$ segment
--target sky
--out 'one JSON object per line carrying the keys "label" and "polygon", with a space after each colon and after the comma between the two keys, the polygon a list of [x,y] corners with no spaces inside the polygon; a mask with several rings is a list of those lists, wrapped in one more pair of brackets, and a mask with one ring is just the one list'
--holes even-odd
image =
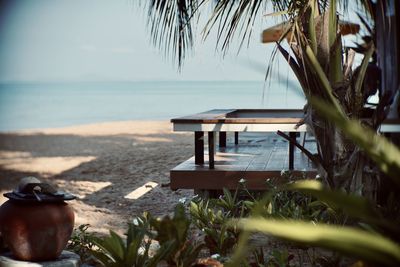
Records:
{"label": "sky", "polygon": [[[215,51],[216,38],[212,36],[203,43],[199,33],[195,44],[194,51],[184,63],[183,69],[179,72],[177,66],[158,49],[151,44],[149,31],[146,25],[146,13],[144,7],[140,7],[129,0],[2,0],[1,4],[0,25],[0,82],[17,81],[117,81],[170,80],[248,80],[263,81],[267,65],[273,45],[260,44],[260,35],[264,27],[274,21],[266,22],[264,18],[259,18],[249,47],[244,47],[237,56],[237,48],[232,48],[225,57]],[[281,60],[276,62],[284,76],[293,79],[286,63],[280,64]]]}

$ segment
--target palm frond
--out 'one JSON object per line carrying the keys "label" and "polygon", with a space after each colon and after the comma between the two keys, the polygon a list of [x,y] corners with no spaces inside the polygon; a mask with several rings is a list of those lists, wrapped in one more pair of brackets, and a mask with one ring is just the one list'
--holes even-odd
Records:
{"label": "palm frond", "polygon": [[[188,51],[192,48],[194,41],[194,34],[192,25],[195,15],[200,15],[207,12],[203,10],[200,11],[200,6],[211,5],[212,9],[212,13],[208,16],[207,23],[203,31],[204,37],[206,39],[211,30],[216,28],[217,34],[217,46],[221,47],[222,52],[226,52],[229,48],[233,38],[238,37],[240,41],[239,51],[247,39],[248,43],[252,35],[254,23],[257,17],[262,18],[262,15],[266,13],[267,8],[272,6],[274,11],[283,11],[282,16],[286,18],[293,18],[307,6],[309,0],[303,0],[299,1],[287,0],[276,1],[268,0],[212,0],[150,0],[145,2],[148,9],[148,23],[153,44],[162,49],[164,53],[172,55],[172,58],[177,61],[179,67],[181,67]],[[318,6],[323,9],[327,7],[328,0],[320,0]]]}
{"label": "palm frond", "polygon": [[187,51],[193,46],[194,37],[191,22],[192,17],[194,16],[200,6],[205,0],[200,1],[194,0],[151,0],[147,2],[148,10],[148,24],[150,28],[151,36],[153,44],[159,48],[163,48],[166,53],[171,52],[173,59],[178,61],[178,66],[181,67]]}

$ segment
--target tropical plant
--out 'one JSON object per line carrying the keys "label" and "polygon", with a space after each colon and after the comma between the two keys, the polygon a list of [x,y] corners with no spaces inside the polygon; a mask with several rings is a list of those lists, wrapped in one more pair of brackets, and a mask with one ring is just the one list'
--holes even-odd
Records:
{"label": "tropical plant", "polygon": [[94,239],[94,234],[88,231],[90,225],[88,224],[83,224],[78,226],[78,228],[74,229],[74,230],[69,241],[68,240],[67,249],[72,251],[78,254],[83,262],[88,262],[92,260],[91,257],[91,252],[94,248],[94,244],[92,241],[93,237]]}
{"label": "tropical plant", "polygon": [[[318,1],[309,1],[309,4],[304,7],[293,21],[287,26],[283,36],[289,37],[290,53],[278,42],[278,49],[288,62],[301,84],[309,104],[312,98],[319,98],[334,106],[336,110],[345,116],[355,119],[365,118],[364,106],[369,95],[368,88],[372,85],[365,85],[364,78],[368,70],[373,70],[373,68],[368,68],[370,59],[374,52],[373,39],[369,39],[366,48],[364,58],[359,68],[353,72],[352,67],[355,51],[349,49],[343,58],[341,34],[343,30],[337,17],[336,1],[329,1],[328,9],[322,12]],[[365,167],[369,162],[355,145],[339,131],[334,123],[319,114],[312,105],[308,104],[305,109],[306,113],[304,120],[310,128],[316,138],[318,150],[318,157],[313,159],[330,188],[345,188],[354,192],[360,189],[363,184],[372,187],[371,180],[367,183],[366,177],[376,176],[376,173],[365,172]],[[376,118],[382,118],[381,109],[377,108],[370,119],[370,126],[376,129],[382,121]],[[370,194],[371,199],[374,194]],[[381,102],[386,105],[389,103]]]}
{"label": "tropical plant", "polygon": [[[94,237],[90,238],[94,244],[99,249],[94,249],[90,252],[101,264],[107,267],[125,266],[148,267],[157,266],[164,261],[170,266],[185,267],[192,266],[196,261],[200,252],[204,245],[188,237],[189,233],[191,221],[185,214],[184,205],[178,204],[175,208],[174,217],[171,219],[168,215],[161,219],[154,218],[148,213],[135,218],[132,223],[128,223],[128,229],[125,240],[113,231],[110,231],[110,235],[102,238]],[[152,244],[159,244],[158,247],[152,247]]]}
{"label": "tropical plant", "polygon": [[166,247],[165,259],[170,266],[186,267],[194,264],[200,252],[205,245],[199,242],[198,242],[193,238],[189,238],[189,236],[191,221],[186,215],[184,206],[182,204],[178,204],[175,208],[174,215],[172,219],[168,216],[167,216],[160,220],[155,219],[151,219],[151,224],[157,232],[155,238],[159,243],[161,247],[160,250]]}
{"label": "tropical plant", "polygon": [[111,229],[110,231],[110,235],[105,237],[91,237],[92,241],[98,249],[91,250],[91,253],[99,263],[107,267],[117,267],[121,266],[130,267],[134,266],[141,267],[155,267],[162,261],[171,250],[172,246],[171,244],[166,244],[162,246],[152,255],[150,248],[152,241],[152,236],[154,235],[151,231],[151,227],[149,221],[149,215],[147,214],[140,217],[135,218],[133,223],[128,223],[128,229],[125,240]]}
{"label": "tropical plant", "polygon": [[[340,210],[355,220],[352,225],[348,226],[321,224],[317,224],[304,221],[292,220],[267,219],[260,217],[265,206],[271,199],[274,193],[270,193],[254,210],[252,218],[246,219],[241,219],[236,225],[245,231],[243,235],[235,254],[232,266],[238,265],[247,249],[245,245],[249,235],[248,231],[253,231],[266,233],[282,239],[310,246],[317,246],[327,248],[371,262],[387,266],[398,266],[400,262],[400,233],[399,229],[400,221],[386,218],[380,211],[379,207],[373,205],[365,198],[352,194],[348,194],[342,191],[334,191],[323,186],[320,182],[309,180],[285,185],[282,190],[303,192],[311,195],[328,204],[336,210]],[[382,171],[390,176],[398,187],[400,187],[400,150],[383,137],[376,134],[370,129],[353,120],[348,119],[345,115],[333,106],[312,98],[311,102],[321,115],[331,120],[366,153],[375,161]]]}
{"label": "tropical plant", "polygon": [[259,248],[253,251],[253,253],[254,263],[250,264],[250,266],[263,267],[286,267],[293,266],[290,262],[294,259],[294,255],[289,253],[286,249],[280,249],[272,250],[270,254],[269,255],[265,255],[265,254],[262,247]]}
{"label": "tropical plant", "polygon": [[211,254],[218,254],[222,256],[227,256],[237,242],[238,236],[237,230],[230,228],[228,223],[234,216],[238,205],[238,201],[236,201],[236,193],[234,198],[228,190],[224,189],[224,194],[219,200],[210,200],[196,199],[190,203],[190,213],[194,225],[204,233],[204,242],[210,253]]}
{"label": "tropical plant", "polygon": [[[339,191],[334,191],[324,188],[321,183],[314,181],[300,181],[292,184],[286,187],[286,190],[294,190],[307,193],[319,198],[324,201],[331,202],[337,209],[341,209],[346,212],[349,216],[359,219],[362,227],[330,225],[297,220],[279,219],[268,219],[260,217],[256,211],[251,218],[239,220],[237,226],[245,231],[258,232],[262,232],[289,241],[309,246],[316,246],[331,249],[357,258],[387,266],[397,266],[400,262],[400,244],[392,240],[393,238],[398,240],[399,234],[397,228],[399,222],[388,221],[378,215],[367,200],[361,197],[353,195],[348,195]],[[237,263],[231,266],[238,266],[239,263],[247,253],[247,248],[245,240],[249,237],[247,232],[245,232],[239,242],[239,246],[233,259]]]}

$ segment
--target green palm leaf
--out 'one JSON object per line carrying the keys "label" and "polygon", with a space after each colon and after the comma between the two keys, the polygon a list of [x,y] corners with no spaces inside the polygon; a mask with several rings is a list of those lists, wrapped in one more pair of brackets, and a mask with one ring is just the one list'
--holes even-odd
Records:
{"label": "green palm leaf", "polygon": [[400,246],[392,241],[378,234],[365,231],[350,227],[341,227],[330,225],[315,225],[309,222],[281,220],[271,220],[260,218],[252,218],[248,219],[243,219],[238,221],[238,227],[246,231],[259,232],[272,235],[279,238],[290,241],[312,246],[316,246],[331,249],[367,260],[391,266],[398,266],[400,263]]}

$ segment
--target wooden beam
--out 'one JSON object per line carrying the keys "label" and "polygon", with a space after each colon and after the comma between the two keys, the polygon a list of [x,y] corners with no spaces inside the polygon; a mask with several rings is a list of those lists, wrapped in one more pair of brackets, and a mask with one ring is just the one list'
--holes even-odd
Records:
{"label": "wooden beam", "polygon": [[[293,170],[294,168],[294,153],[295,147],[293,142],[289,142],[289,170]],[[295,141],[296,139],[296,132],[290,132],[289,135],[290,138]]]}
{"label": "wooden beam", "polygon": [[222,148],[226,147],[226,132],[219,132],[219,147]]}
{"label": "wooden beam", "polygon": [[234,140],[236,141],[234,141],[236,146],[237,145],[239,144],[239,133],[237,132],[233,133],[235,134]]}
{"label": "wooden beam", "polygon": [[195,164],[204,164],[204,133],[202,132],[195,132]]}
{"label": "wooden beam", "polygon": [[[217,170],[213,170],[205,171],[179,171],[171,170],[170,174],[171,180],[170,186],[172,190],[181,189],[199,189],[216,190],[225,188],[235,190],[239,185],[239,180],[245,177],[246,183],[246,188],[250,190],[267,190],[268,187],[265,181],[268,179],[273,179],[274,184],[280,184],[286,182],[281,176],[281,170],[265,171],[233,171]],[[314,178],[318,171],[314,170],[315,171],[307,171],[305,175],[309,178]],[[295,170],[293,173],[294,177],[303,177],[304,171]]]}
{"label": "wooden beam", "polygon": [[208,132],[208,138],[209,162],[209,167],[210,169],[214,169],[214,161],[215,147],[215,143],[214,132]]}

